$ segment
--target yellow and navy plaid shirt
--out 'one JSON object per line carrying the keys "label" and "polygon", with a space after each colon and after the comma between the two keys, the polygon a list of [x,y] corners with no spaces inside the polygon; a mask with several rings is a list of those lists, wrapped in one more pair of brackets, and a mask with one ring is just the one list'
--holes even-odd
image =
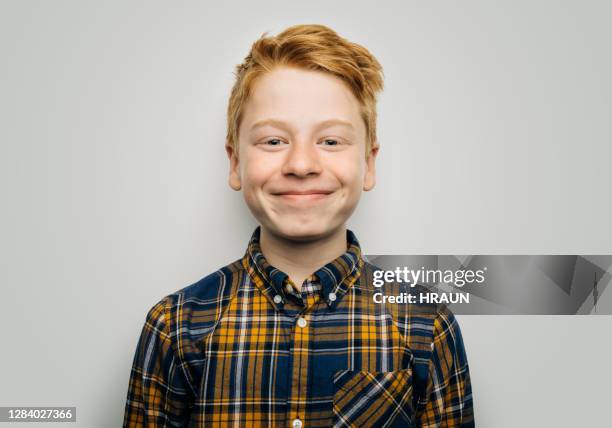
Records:
{"label": "yellow and navy plaid shirt", "polygon": [[124,427],[282,427],[299,428],[322,427],[474,427],[471,386],[467,360],[459,327],[453,314],[443,305],[374,303],[373,294],[385,289],[373,287],[373,273],[377,268],[363,259],[358,241],[352,231],[347,230],[347,252],[306,278],[299,293],[285,273],[270,265],[261,252],[259,226],[253,234],[244,257],[159,301],[149,311],[137,346],[129,383],[124,419]]}

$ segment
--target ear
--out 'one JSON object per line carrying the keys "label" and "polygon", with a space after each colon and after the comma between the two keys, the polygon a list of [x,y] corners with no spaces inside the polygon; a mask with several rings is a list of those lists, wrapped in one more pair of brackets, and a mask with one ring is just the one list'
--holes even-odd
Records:
{"label": "ear", "polygon": [[363,190],[368,191],[374,188],[376,181],[375,161],[379,150],[379,146],[377,141],[374,141],[369,152],[366,156],[366,173],[365,173]]}
{"label": "ear", "polygon": [[231,188],[237,191],[241,189],[241,180],[240,175],[238,154],[234,147],[228,144],[226,144],[225,148],[230,162],[229,179],[229,184]]}

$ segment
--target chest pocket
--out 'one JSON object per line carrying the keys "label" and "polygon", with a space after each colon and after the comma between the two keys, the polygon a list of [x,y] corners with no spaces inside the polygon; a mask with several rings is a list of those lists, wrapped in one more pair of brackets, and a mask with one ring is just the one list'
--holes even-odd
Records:
{"label": "chest pocket", "polygon": [[398,371],[380,372],[342,370],[335,372],[333,376],[334,391],[333,400],[333,427],[378,427],[393,428],[400,427],[407,428],[414,427],[413,418],[413,386],[411,369],[403,369]]}

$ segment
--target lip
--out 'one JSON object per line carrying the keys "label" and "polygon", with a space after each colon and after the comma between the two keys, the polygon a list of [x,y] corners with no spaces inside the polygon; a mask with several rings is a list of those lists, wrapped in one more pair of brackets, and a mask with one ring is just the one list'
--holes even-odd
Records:
{"label": "lip", "polygon": [[332,194],[333,192],[321,190],[313,190],[309,191],[292,191],[274,194],[274,196],[279,197],[284,200],[291,201],[315,201],[323,199]]}
{"label": "lip", "polygon": [[314,190],[300,191],[294,191],[280,192],[275,194],[278,195],[283,196],[288,195],[316,195],[321,194],[325,195],[333,193],[331,191],[316,189],[312,189]]}

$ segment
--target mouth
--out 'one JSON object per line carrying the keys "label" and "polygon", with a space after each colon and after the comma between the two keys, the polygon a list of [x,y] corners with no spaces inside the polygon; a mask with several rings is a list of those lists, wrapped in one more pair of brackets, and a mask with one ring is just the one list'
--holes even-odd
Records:
{"label": "mouth", "polygon": [[324,199],[334,192],[322,190],[313,190],[311,191],[292,191],[272,194],[286,201],[318,201]]}

